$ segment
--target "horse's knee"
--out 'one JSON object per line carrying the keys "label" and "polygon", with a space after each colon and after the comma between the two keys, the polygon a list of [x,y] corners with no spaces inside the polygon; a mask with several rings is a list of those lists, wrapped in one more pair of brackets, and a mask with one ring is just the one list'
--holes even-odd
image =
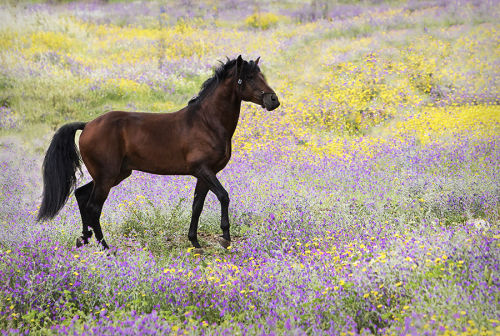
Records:
{"label": "horse's knee", "polygon": [[230,201],[229,194],[224,189],[223,193],[222,191],[218,197],[218,198],[222,206],[228,206]]}

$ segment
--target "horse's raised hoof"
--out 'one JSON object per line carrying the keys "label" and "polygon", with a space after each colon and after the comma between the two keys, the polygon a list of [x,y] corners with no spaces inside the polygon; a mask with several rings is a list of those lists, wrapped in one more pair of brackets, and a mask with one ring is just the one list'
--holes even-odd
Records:
{"label": "horse's raised hoof", "polygon": [[231,243],[231,241],[224,239],[226,238],[220,237],[219,238],[219,243],[224,249],[228,249],[230,247]]}

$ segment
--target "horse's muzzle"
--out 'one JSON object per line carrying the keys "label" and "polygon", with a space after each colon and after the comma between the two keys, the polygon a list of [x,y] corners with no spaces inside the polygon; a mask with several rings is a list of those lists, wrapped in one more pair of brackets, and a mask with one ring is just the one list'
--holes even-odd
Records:
{"label": "horse's muzzle", "polygon": [[264,93],[263,96],[263,106],[269,111],[271,111],[277,108],[280,104],[280,103],[276,94],[274,93]]}

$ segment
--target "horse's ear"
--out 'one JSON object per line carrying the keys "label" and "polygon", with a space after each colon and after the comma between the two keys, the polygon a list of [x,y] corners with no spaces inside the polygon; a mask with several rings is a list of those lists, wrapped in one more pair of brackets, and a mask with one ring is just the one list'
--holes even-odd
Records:
{"label": "horse's ear", "polygon": [[260,59],[260,55],[255,61],[255,64],[258,65]]}
{"label": "horse's ear", "polygon": [[242,59],[241,55],[239,55],[236,61],[236,70],[237,78],[240,79],[241,72],[243,63],[243,59]]}

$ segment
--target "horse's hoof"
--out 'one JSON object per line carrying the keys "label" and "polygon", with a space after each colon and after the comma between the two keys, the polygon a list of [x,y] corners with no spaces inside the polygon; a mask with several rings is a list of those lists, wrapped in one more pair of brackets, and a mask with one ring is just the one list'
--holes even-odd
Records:
{"label": "horse's hoof", "polygon": [[109,247],[105,240],[103,238],[100,242],[99,240],[98,243],[100,246],[101,250],[105,251],[109,249]]}
{"label": "horse's hoof", "polygon": [[219,243],[224,249],[228,249],[230,247],[231,243],[230,241],[225,239],[226,238],[220,237],[219,238]]}
{"label": "horse's hoof", "polygon": [[79,248],[83,246],[84,244],[84,242],[82,238],[80,237],[79,236],[76,240],[76,247]]}
{"label": "horse's hoof", "polygon": [[197,240],[195,241],[191,241],[192,244],[194,249],[201,249],[201,246]]}

